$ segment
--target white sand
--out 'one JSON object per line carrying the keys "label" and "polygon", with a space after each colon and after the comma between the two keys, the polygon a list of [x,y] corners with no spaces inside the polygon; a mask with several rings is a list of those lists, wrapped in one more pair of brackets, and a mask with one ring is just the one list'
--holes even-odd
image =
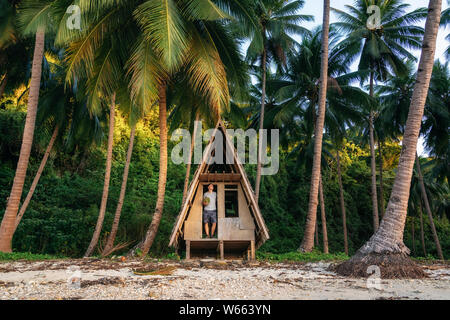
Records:
{"label": "white sand", "polygon": [[[424,267],[431,278],[420,280],[381,280],[372,284],[365,279],[352,279],[340,277],[327,270],[329,263],[299,264],[268,264],[242,265],[238,263],[228,264],[204,264],[197,262],[190,264],[171,262],[147,264],[135,261],[119,263],[106,260],[90,262],[81,260],[63,260],[48,262],[17,262],[0,264],[0,299],[335,299],[450,299],[450,267],[445,265]],[[135,275],[133,269],[159,269],[169,267],[175,269],[168,275]]]}

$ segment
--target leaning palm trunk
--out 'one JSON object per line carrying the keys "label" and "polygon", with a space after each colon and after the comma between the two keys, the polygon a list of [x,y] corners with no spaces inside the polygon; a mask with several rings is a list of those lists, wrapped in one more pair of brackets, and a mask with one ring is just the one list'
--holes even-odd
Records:
{"label": "leaning palm trunk", "polygon": [[380,268],[381,276],[385,278],[399,278],[403,277],[412,278],[426,277],[425,272],[408,257],[410,251],[403,242],[403,236],[407,212],[409,195],[418,139],[433,66],[436,47],[436,41],[440,18],[442,0],[430,0],[425,28],[422,51],[415,85],[403,138],[402,148],[398,168],[391,195],[384,217],[377,232],[357,252],[351,259],[337,266],[336,270],[340,275],[368,277],[367,271],[369,266],[375,265]]}
{"label": "leaning palm trunk", "polygon": [[182,204],[184,204],[186,197],[188,189],[190,177],[191,167],[192,158],[197,129],[197,122],[199,119],[199,113],[197,113],[196,116],[193,128],[193,132],[191,140],[191,144],[189,154],[189,160],[187,164],[185,180],[184,182],[183,195]]}
{"label": "leaning palm trunk", "polygon": [[135,136],[135,130],[136,126],[135,124],[131,127],[129,144],[127,152],[126,162],[124,167],[123,178],[121,188],[112,226],[111,231],[108,237],[105,247],[102,252],[102,256],[106,256],[112,253],[114,245],[115,238],[117,233],[120,220],[121,213],[124,201],[125,196],[129,170],[131,159],[133,147]]}
{"label": "leaning palm trunk", "polygon": [[168,162],[167,147],[167,133],[166,88],[166,84],[161,84],[159,90],[159,116],[160,138],[160,162],[159,177],[157,198],[155,211],[153,215],[152,221],[146,234],[145,239],[142,245],[142,256],[146,256],[150,249],[156,236],[161,219],[164,205],[165,192],[167,176],[167,166]]}
{"label": "leaning palm trunk", "polygon": [[426,211],[429,219],[430,225],[432,231],[433,239],[434,239],[438,255],[441,260],[445,260],[444,259],[440,243],[435,226],[428,198],[425,187],[419,159],[416,152],[416,167],[418,175],[422,198],[424,202]]}
{"label": "leaning palm trunk", "polygon": [[316,219],[315,230],[315,238],[314,236],[315,247],[319,247],[319,232],[318,219]]}
{"label": "leaning palm trunk", "polygon": [[[258,204],[259,197],[261,178],[262,154],[263,150],[262,149],[262,131],[264,127],[264,114],[265,110],[266,88],[266,78],[267,50],[265,44],[262,57],[262,87],[261,104],[259,124],[259,136],[258,151],[257,166],[257,170],[255,184],[255,199]],[[263,30],[263,34],[265,34],[265,30]]]}
{"label": "leaning palm trunk", "polygon": [[84,255],[86,257],[90,256],[94,250],[97,245],[100,235],[104,219],[108,197],[111,170],[112,160],[113,139],[114,131],[115,107],[115,92],[112,96],[112,101],[110,109],[109,129],[108,136],[108,143],[105,174],[103,190],[101,203],[100,207],[99,214],[93,236],[87,250]]}
{"label": "leaning palm trunk", "polygon": [[326,104],[327,83],[328,75],[328,48],[329,30],[330,8],[330,0],[324,0],[324,11],[322,37],[321,70],[318,109],[318,116],[315,129],[314,148],[313,162],[311,180],[308,210],[304,235],[299,250],[305,252],[309,252],[312,250],[314,243],[314,228],[316,223],[316,219],[318,200],[318,196],[319,182],[321,170],[321,163],[322,143]]}
{"label": "leaning palm trunk", "polygon": [[424,257],[427,257],[426,246],[425,247],[424,231],[423,216],[423,212],[422,203],[420,200],[420,206],[419,219],[420,223],[421,241],[422,249],[423,251]]}
{"label": "leaning palm trunk", "polygon": [[[374,120],[374,114],[371,109],[369,119],[369,132],[371,160],[371,187],[372,207],[373,221],[373,225],[374,233],[378,229],[379,225],[378,206],[377,188],[376,181],[376,167],[375,154],[374,143],[375,145],[374,138],[374,130],[373,126]],[[370,96],[373,97],[374,95],[374,73],[375,72],[371,71],[370,76]]]}
{"label": "leaning palm trunk", "polygon": [[17,228],[31,200],[44,169],[58,134],[59,128],[57,125],[54,130],[51,138],[45,152],[42,160],[41,161],[40,165],[31,185],[31,186],[25,199],[16,218],[14,233]]}
{"label": "leaning palm trunk", "polygon": [[384,215],[384,189],[383,172],[383,168],[384,164],[383,159],[383,154],[382,150],[383,142],[379,141],[378,143],[379,147],[379,155],[380,159],[379,164],[379,173],[380,177],[379,180],[380,184],[379,189],[380,209],[381,217],[385,216]]}
{"label": "leaning palm trunk", "polygon": [[30,85],[29,100],[27,108],[27,112],[22,142],[19,158],[12,187],[0,228],[0,252],[12,252],[12,239],[14,234],[16,217],[19,207],[28,165],[33,140],[37,110],[39,95],[44,47],[45,34],[45,30],[41,28],[36,32],[32,69],[32,73]]}
{"label": "leaning palm trunk", "polygon": [[336,155],[337,164],[338,180],[340,192],[340,203],[342,218],[343,230],[344,242],[344,246],[345,254],[348,255],[348,245],[346,215],[345,201],[344,196],[342,178],[341,168],[340,163],[340,159],[339,150],[337,150],[337,157]]}
{"label": "leaning palm trunk", "polygon": [[326,218],[325,205],[323,187],[323,181],[322,176],[320,176],[319,187],[319,197],[320,201],[321,217],[322,229],[323,247],[323,251],[326,255],[327,254],[329,253],[328,242],[327,227]]}
{"label": "leaning palm trunk", "polygon": [[411,219],[411,230],[412,240],[413,252],[414,257],[416,253],[415,236],[415,219],[414,215]]}

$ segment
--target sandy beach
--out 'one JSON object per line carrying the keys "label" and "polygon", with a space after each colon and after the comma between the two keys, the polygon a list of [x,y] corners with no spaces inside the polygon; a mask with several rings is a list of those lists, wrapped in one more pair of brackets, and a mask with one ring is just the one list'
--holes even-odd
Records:
{"label": "sandy beach", "polygon": [[34,262],[21,261],[0,263],[0,299],[30,300],[105,299],[199,299],[203,300],[236,299],[251,299],[272,300],[283,299],[306,300],[312,299],[329,300],[430,299],[450,299],[450,266],[446,264],[429,264],[423,266],[429,276],[427,279],[415,280],[360,279],[342,278],[329,270],[330,262],[306,263],[280,263],[229,261],[223,262],[211,260],[142,262],[138,260],[122,262],[109,260],[91,259],[77,259]]}

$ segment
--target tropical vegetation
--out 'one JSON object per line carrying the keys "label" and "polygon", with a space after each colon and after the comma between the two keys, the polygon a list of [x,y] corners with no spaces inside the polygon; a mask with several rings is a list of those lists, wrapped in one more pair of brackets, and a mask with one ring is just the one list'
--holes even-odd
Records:
{"label": "tropical vegetation", "polygon": [[[391,265],[381,271],[386,276],[421,276],[421,272],[408,256],[450,259],[449,157],[450,71],[448,52],[441,57],[436,55],[437,32],[445,32],[450,11],[441,0],[429,0],[429,7],[412,10],[405,0],[353,0],[342,10],[323,0],[323,24],[314,28],[305,27],[315,19],[304,12],[304,0],[107,0],[0,0],[0,253],[15,252],[6,259],[17,259],[16,252],[48,256],[82,256],[122,254],[165,256],[174,252],[167,246],[172,225],[185,198],[195,165],[191,161],[198,121],[211,128],[221,118],[229,128],[278,129],[280,133],[280,170],[275,176],[261,176],[262,143],[258,145],[258,162],[244,165],[271,236],[258,252],[259,258],[269,260],[332,259],[345,261],[336,268],[343,275],[364,275],[369,264]],[[174,144],[169,135],[180,127],[193,132],[188,165],[174,165],[169,156]],[[380,9],[380,22],[369,24],[373,5]],[[424,153],[417,154],[418,144],[423,144]],[[338,22],[329,21],[333,12]]]}

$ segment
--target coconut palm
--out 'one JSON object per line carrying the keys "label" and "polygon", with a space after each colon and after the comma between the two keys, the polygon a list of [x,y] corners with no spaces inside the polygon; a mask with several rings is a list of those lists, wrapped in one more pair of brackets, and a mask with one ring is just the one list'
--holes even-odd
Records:
{"label": "coconut palm", "polygon": [[[402,74],[405,70],[405,65],[401,58],[416,59],[407,49],[419,49],[423,29],[415,25],[426,15],[426,10],[420,9],[407,13],[406,11],[409,6],[400,0],[356,0],[354,6],[346,5],[347,12],[336,9],[332,9],[341,21],[335,24],[346,38],[340,43],[341,49],[348,55],[349,63],[359,58],[358,70],[370,70],[369,79],[369,95],[374,97],[374,80],[385,80],[388,73]],[[374,121],[374,109],[369,112],[369,122],[368,126],[371,156],[372,190],[373,224],[374,230],[378,229],[379,224],[376,179],[375,142],[373,125]],[[377,6],[380,10],[380,21],[370,24],[373,10],[369,10],[369,6]]]}
{"label": "coconut palm", "polygon": [[0,228],[0,251],[5,252],[12,252],[11,243],[15,228],[15,223],[25,180],[33,139],[39,96],[44,48],[46,31],[51,31],[54,26],[50,18],[54,13],[53,1],[41,0],[39,1],[23,1],[21,11],[19,18],[23,36],[35,35],[35,41],[31,77],[26,119],[23,134],[21,150],[12,187]]}
{"label": "coconut palm", "polygon": [[[448,71],[447,65],[443,66],[437,61],[433,68],[433,73],[427,100],[425,107],[423,125],[421,130],[425,140],[425,144],[430,151],[434,150],[435,159],[434,162],[439,162],[439,158],[438,154],[445,158],[449,145],[446,125],[442,125],[442,121],[449,118],[449,114],[445,102],[449,100],[447,90],[449,82]],[[380,99],[383,105],[377,128],[384,127],[385,131],[394,139],[396,139],[404,134],[407,112],[407,105],[411,99],[413,92],[414,81],[413,70],[413,63],[407,63],[408,71],[405,76],[391,77],[386,82],[386,84],[377,86],[376,90],[380,95]],[[438,253],[441,259],[443,258],[439,241],[432,217],[431,207],[421,171],[421,166],[416,155],[416,173],[418,177],[418,185],[421,190],[421,194],[426,212],[429,217],[433,236],[435,241]]]}
{"label": "coconut palm", "polygon": [[318,114],[317,121],[315,125],[314,146],[314,152],[310,192],[308,210],[304,236],[300,249],[307,252],[311,251],[313,247],[314,235],[314,229],[316,225],[316,216],[318,201],[318,195],[321,171],[322,140],[325,117],[328,74],[328,51],[329,30],[330,8],[330,0],[324,0],[322,32],[321,68],[320,81],[320,88],[318,98]]}
{"label": "coconut palm", "polygon": [[[68,122],[71,110],[77,102],[71,92],[65,92],[63,83],[61,84],[58,74],[49,80],[52,84],[47,84],[48,88],[44,96],[40,99],[37,114],[37,118],[36,122],[38,127],[42,130],[51,132],[49,141],[38,169],[36,173],[26,197],[25,198],[16,217],[15,228],[16,230],[30,202],[47,162],[56,140],[59,136],[59,133],[64,131],[68,125]],[[63,71],[62,65],[53,64],[59,74]]]}
{"label": "coconut palm", "polygon": [[[421,239],[423,249],[425,258],[427,256],[425,247],[423,221],[422,215],[424,211],[423,206],[428,207],[427,214],[429,218],[429,223],[433,238],[435,242],[436,250],[438,256],[441,259],[440,255],[442,251],[438,237],[436,232],[436,228],[434,222],[433,211],[436,218],[438,215],[438,208],[442,203],[448,194],[448,190],[447,186],[436,181],[433,175],[433,164],[432,160],[424,161],[426,159],[421,159],[424,164],[419,166],[416,164],[411,184],[409,204],[410,209],[416,212],[420,219]],[[422,166],[424,169],[422,174]],[[425,197],[423,191],[425,190]]]}
{"label": "coconut palm", "polygon": [[386,211],[379,228],[375,233],[357,252],[351,259],[339,265],[336,269],[338,273],[346,275],[355,275],[366,276],[368,266],[377,265],[380,269],[382,277],[422,277],[424,274],[423,270],[416,266],[407,256],[410,252],[403,242],[403,235],[406,219],[411,180],[415,159],[418,139],[433,67],[433,62],[436,49],[436,43],[441,11],[442,0],[430,0],[423,41],[421,58],[418,67],[417,80],[415,85],[404,133],[401,153],[398,168],[391,195]]}
{"label": "coconut palm", "polygon": [[[312,21],[314,17],[307,15],[301,15],[297,12],[302,9],[304,5],[305,0],[298,0],[289,2],[282,0],[256,0],[255,16],[259,22],[250,33],[246,30],[245,36],[250,38],[250,44],[247,53],[248,60],[253,61],[259,60],[260,69],[262,80],[262,89],[259,128],[261,131],[264,127],[264,117],[266,98],[266,80],[267,66],[270,66],[272,62],[278,62],[279,67],[286,63],[286,52],[292,50],[296,42],[292,37],[294,35],[303,35],[308,34],[308,30],[300,25],[301,22]],[[259,139],[258,156],[255,186],[255,190],[256,202],[259,197],[261,174],[262,144],[262,139]]]}
{"label": "coconut palm", "polygon": [[415,161],[416,165],[416,170],[421,191],[421,195],[423,199],[428,217],[429,217],[429,220],[432,232],[433,238],[435,242],[438,255],[441,260],[445,260],[444,259],[439,239],[437,233],[432,214],[431,210],[430,205],[429,199],[426,191],[420,163],[419,158],[416,152],[416,157]]}
{"label": "coconut palm", "polygon": [[136,106],[130,101],[128,90],[123,89],[119,91],[118,101],[120,101],[120,106],[122,111],[127,117],[130,124],[130,135],[122,179],[122,183],[111,229],[111,231],[108,236],[105,246],[102,251],[102,256],[106,256],[126,245],[125,243],[117,246],[114,246],[115,239],[118,231],[122,209],[125,197],[129,171],[133,149],[137,122],[144,116],[144,111],[140,108]]}
{"label": "coconut palm", "polygon": [[337,167],[338,179],[340,194],[339,192],[340,202],[340,207],[341,211],[343,228],[344,250],[344,251],[347,256],[349,252],[348,249],[348,237],[347,226],[346,209],[345,202],[343,185],[342,180],[341,166],[340,157],[340,152],[338,148],[336,151],[336,163]]}
{"label": "coconut palm", "polygon": [[[221,25],[220,20],[227,18],[232,14],[239,15],[231,12],[236,1],[224,1],[218,6],[211,2],[207,3],[195,1],[189,1],[185,7],[183,2],[177,3],[166,12],[162,11],[160,6],[151,1],[147,1],[136,10],[135,16],[143,31],[144,36],[150,40],[159,59],[164,65],[164,71],[159,74],[160,83],[158,91],[158,96],[160,116],[160,168],[158,188],[158,194],[155,212],[141,248],[143,255],[147,254],[155,238],[162,215],[166,179],[167,175],[167,135],[166,112],[166,82],[175,72],[181,68],[186,72],[188,80],[198,93],[206,97],[209,105],[212,109],[212,113],[218,116],[223,109],[227,109],[229,104],[229,92],[225,66],[216,45],[221,39],[219,35]],[[231,4],[227,7],[229,12],[222,11],[219,7],[225,3]],[[132,70],[137,71],[135,61],[133,59]],[[137,81],[132,81],[132,92],[135,87]],[[167,26],[161,30],[161,25]],[[222,33],[222,37],[226,37],[226,34]],[[168,30],[170,34],[164,34]]]}
{"label": "coconut palm", "polygon": [[[129,84],[131,98],[134,104],[150,109],[157,101],[161,102],[160,108],[166,109],[165,105],[168,82],[176,72],[183,70],[188,80],[198,93],[207,97],[209,103],[214,109],[214,113],[219,114],[219,110],[227,106],[229,93],[225,70],[214,38],[220,37],[221,19],[228,18],[233,14],[237,1],[219,1],[217,5],[211,2],[206,3],[197,1],[173,1],[169,0],[153,1],[119,1],[113,4],[109,2],[97,3],[93,5],[90,1],[80,0],[79,4],[86,27],[79,33],[61,29],[56,40],[70,43],[69,49],[67,78],[69,82],[78,77],[85,77],[91,80],[91,92],[100,94],[92,94],[92,106],[98,105],[99,98],[113,95],[115,88],[115,78],[107,75],[112,70],[127,70],[124,80]],[[166,125],[162,124],[160,132],[161,138],[161,163],[157,202],[155,213],[144,242],[142,252],[147,253],[156,235],[163,208],[167,158],[166,142],[167,138]],[[166,112],[161,109],[160,117],[164,118]],[[98,76],[94,76],[98,68]],[[100,63],[95,62],[100,57]],[[166,124],[165,119],[160,120]]]}
{"label": "coconut palm", "polygon": [[[322,48],[322,32],[319,28],[312,31],[311,35],[305,37],[299,47],[299,54],[288,55],[286,73],[276,80],[269,83],[278,91],[278,98],[281,102],[279,110],[274,118],[279,123],[284,122],[296,116],[301,116],[307,120],[304,125],[312,138],[314,130],[317,130],[320,89],[321,66],[320,55]],[[328,59],[327,89],[328,99],[328,106],[324,116],[324,124],[328,132],[334,136],[342,129],[341,125],[346,123],[350,125],[350,120],[359,121],[359,114],[354,105],[367,104],[368,99],[366,94],[361,90],[350,85],[351,81],[360,77],[360,72],[349,72],[348,66],[343,59],[345,59],[339,50],[335,50],[336,34],[332,29],[329,37],[331,49]],[[308,251],[312,248],[314,236],[307,233],[306,229],[304,234],[309,236]],[[308,232],[314,232],[314,228],[310,228]],[[312,213],[308,210],[308,217]]]}

